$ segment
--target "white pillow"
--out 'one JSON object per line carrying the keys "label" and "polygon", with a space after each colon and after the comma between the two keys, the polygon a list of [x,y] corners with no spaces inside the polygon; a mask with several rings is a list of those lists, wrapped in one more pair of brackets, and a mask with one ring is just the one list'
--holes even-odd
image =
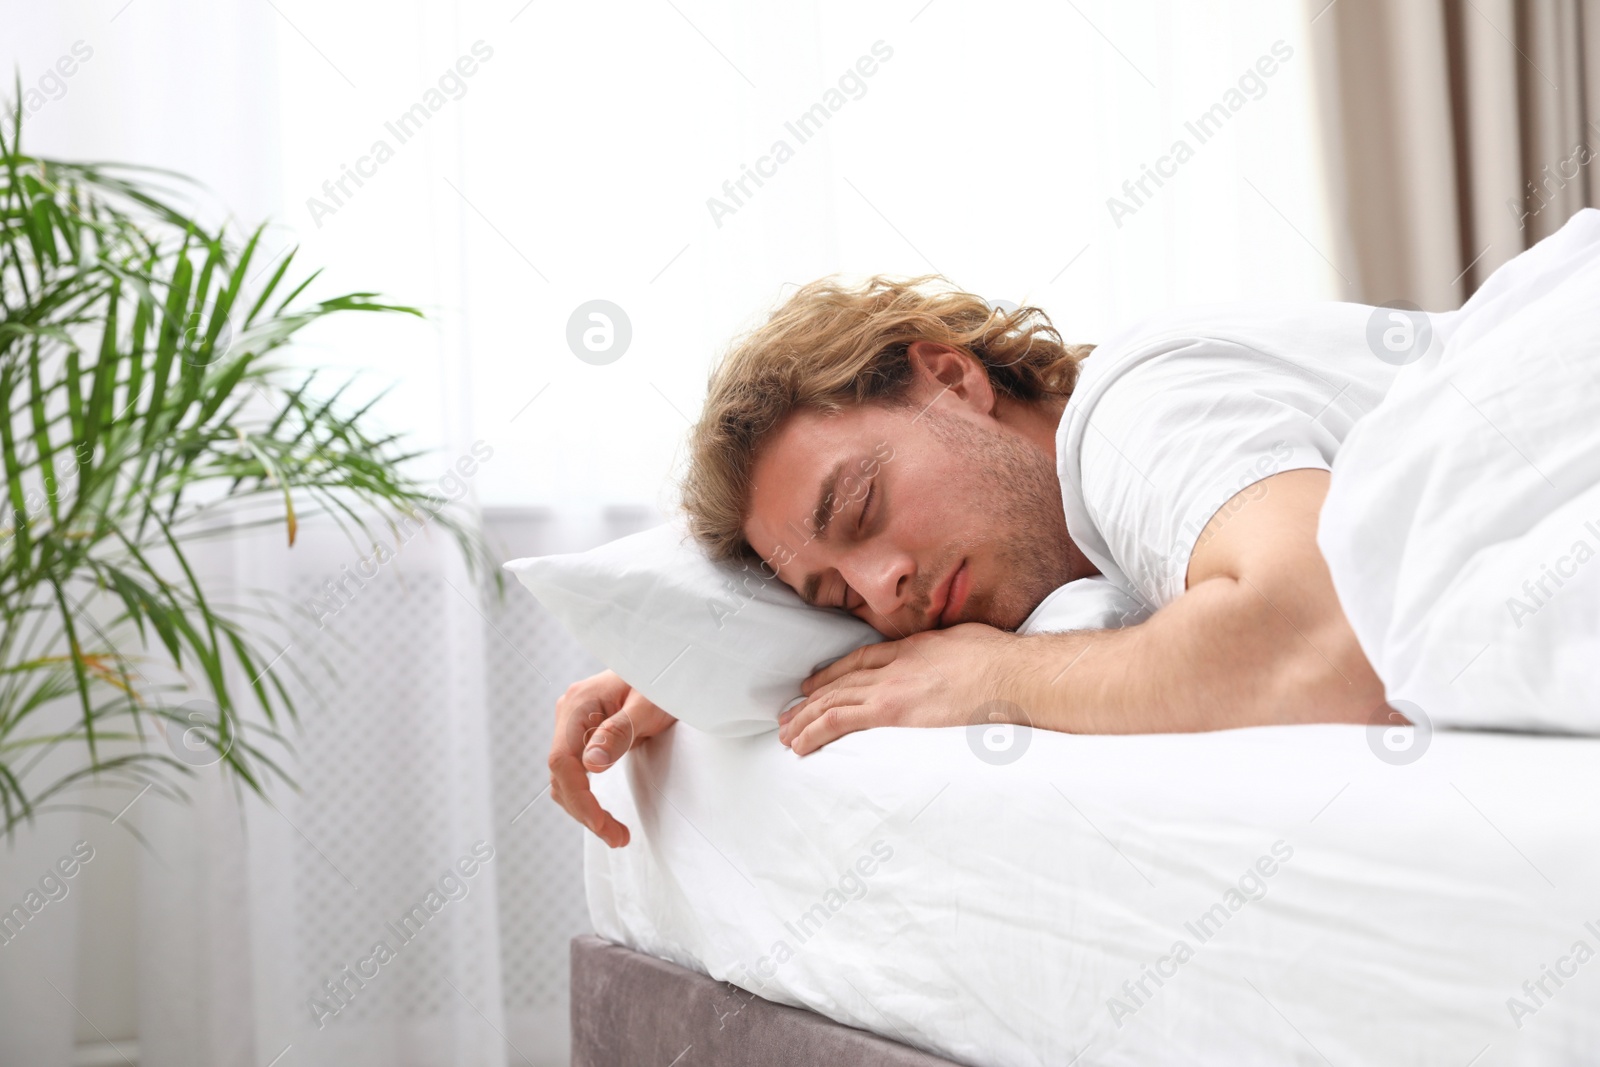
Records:
{"label": "white pillow", "polygon": [[777,578],[763,578],[758,564],[713,562],[680,524],[673,523],[625,537],[583,553],[518,559],[504,565],[562,622],[585,649],[669,714],[699,729],[722,736],[748,736],[776,729],[778,715],[800,694],[800,683],[818,668],[860,646],[883,639],[867,624],[844,613],[809,606]]}
{"label": "white pillow", "polygon": [[[517,559],[504,565],[563,623],[585,649],[669,714],[703,731],[723,736],[748,736],[776,729],[778,715],[800,695],[800,683],[818,668],[860,646],[884,639],[866,623],[838,611],[810,607],[777,578],[764,578],[755,564],[714,563],[679,524],[666,524],[581,553]],[[1148,613],[1137,601],[1102,576],[1067,583],[1050,594],[1018,629],[1023,634],[1120,627],[1138,622]]]}
{"label": "white pillow", "polygon": [[1104,576],[1090,576],[1063,585],[1048,595],[1018,628],[1018,633],[1027,634],[1093,629],[1111,629],[1134,625],[1150,615],[1149,608]]}

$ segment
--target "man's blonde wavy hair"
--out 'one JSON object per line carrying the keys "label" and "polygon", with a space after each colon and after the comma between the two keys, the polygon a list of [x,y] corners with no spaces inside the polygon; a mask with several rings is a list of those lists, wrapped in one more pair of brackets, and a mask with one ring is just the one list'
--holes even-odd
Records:
{"label": "man's blonde wavy hair", "polygon": [[907,278],[877,275],[852,285],[830,275],[801,287],[758,328],[736,339],[713,372],[702,416],[691,432],[689,462],[682,486],[682,499],[692,533],[716,560],[759,559],[744,536],[752,467],[763,442],[792,414],[803,409],[834,413],[863,403],[903,404],[914,376],[906,351],[915,340],[931,340],[966,352],[982,362],[996,391],[1022,403],[1070,395],[1077,382],[1080,364],[1094,346],[1065,344],[1043,309],[1026,306],[1007,312],[933,274]]}

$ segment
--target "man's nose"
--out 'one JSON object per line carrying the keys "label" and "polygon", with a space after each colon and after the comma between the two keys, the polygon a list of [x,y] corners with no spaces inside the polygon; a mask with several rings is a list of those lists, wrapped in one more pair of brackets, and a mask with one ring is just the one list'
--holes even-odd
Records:
{"label": "man's nose", "polygon": [[893,618],[906,604],[911,591],[916,570],[914,560],[906,553],[874,547],[861,552],[847,563],[846,579],[861,595],[872,612],[885,618]]}

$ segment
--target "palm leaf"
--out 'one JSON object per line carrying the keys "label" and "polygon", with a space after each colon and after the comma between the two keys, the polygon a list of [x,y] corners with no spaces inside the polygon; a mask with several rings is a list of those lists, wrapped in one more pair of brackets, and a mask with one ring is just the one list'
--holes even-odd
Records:
{"label": "palm leaf", "polygon": [[[259,791],[286,775],[271,750],[287,745],[274,724],[298,716],[292,689],[273,671],[276,651],[254,609],[223,607],[204,589],[188,556],[196,540],[269,522],[281,523],[292,546],[306,517],[331,517],[356,545],[373,527],[420,515],[448,532],[476,571],[489,558],[481,536],[459,515],[432,512],[428,489],[402,472],[417,455],[371,425],[374,400],[352,410],[342,399],[349,382],[327,394],[314,392],[315,375],[288,374],[280,357],[301,331],[335,315],[421,313],[364,291],[313,298],[318,272],[297,275],[290,249],[259,288],[251,285],[264,227],[237,241],[227,229],[207,227],[179,204],[196,190],[182,176],[150,168],[41,159],[23,152],[21,107],[0,128],[0,504],[0,813],[6,833],[75,790],[96,782],[137,783],[177,798],[188,767],[155,747],[166,724],[183,722],[178,696],[201,697],[217,707],[215,730],[228,742],[220,764],[243,788]],[[49,781],[36,781],[46,754],[75,752],[76,765]]]}

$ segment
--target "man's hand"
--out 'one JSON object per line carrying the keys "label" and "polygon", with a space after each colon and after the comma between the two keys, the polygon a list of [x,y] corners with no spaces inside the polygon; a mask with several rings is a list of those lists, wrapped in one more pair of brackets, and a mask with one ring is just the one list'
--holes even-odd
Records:
{"label": "man's hand", "polygon": [[630,840],[629,830],[601,807],[589,787],[588,773],[601,773],[637,744],[669,728],[676,720],[637,692],[613,672],[607,671],[572,684],[557,702],[555,732],[548,761],[553,799],[573,817],[613,848],[625,846]]}
{"label": "man's hand", "polygon": [[1016,638],[1008,633],[980,623],[966,623],[945,629],[920,632],[905,639],[863,646],[808,678],[801,688],[808,700],[781,715],[779,739],[802,756],[845,734],[876,726],[930,727],[967,724],[976,708],[997,696],[1003,666],[1000,655]]}

